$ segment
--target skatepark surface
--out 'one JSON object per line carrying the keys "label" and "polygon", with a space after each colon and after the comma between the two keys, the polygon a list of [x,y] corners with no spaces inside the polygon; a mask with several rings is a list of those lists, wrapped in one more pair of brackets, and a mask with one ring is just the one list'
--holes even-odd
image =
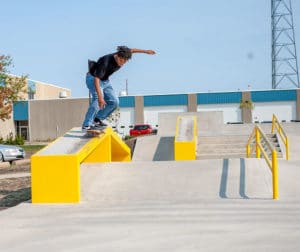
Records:
{"label": "skatepark surface", "polygon": [[[1,233],[0,240],[0,251],[152,251],[300,251],[300,144],[300,123],[287,123],[283,125],[290,139],[290,160],[280,159],[278,164],[279,170],[279,200],[272,200],[272,185],[270,169],[263,159],[243,158],[227,158],[187,161],[173,161],[169,160],[171,150],[161,143],[162,138],[172,143],[172,134],[160,134],[156,136],[142,137],[138,139],[132,162],[99,163],[81,165],[81,202],[77,204],[32,204],[28,202],[0,212]],[[225,125],[218,132],[223,135],[251,133],[254,124],[246,125]],[[261,126],[269,130],[270,125]]]}

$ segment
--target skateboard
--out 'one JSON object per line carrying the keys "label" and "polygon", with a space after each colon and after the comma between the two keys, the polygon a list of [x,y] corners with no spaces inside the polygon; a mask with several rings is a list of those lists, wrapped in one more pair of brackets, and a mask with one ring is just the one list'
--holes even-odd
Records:
{"label": "skateboard", "polygon": [[97,137],[103,134],[105,129],[106,128],[101,129],[97,130],[99,129],[91,129],[86,131],[86,136],[91,137]]}

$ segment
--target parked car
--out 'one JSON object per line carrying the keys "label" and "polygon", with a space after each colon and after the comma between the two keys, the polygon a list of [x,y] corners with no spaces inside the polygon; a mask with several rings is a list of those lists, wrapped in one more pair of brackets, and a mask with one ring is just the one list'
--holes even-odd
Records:
{"label": "parked car", "polygon": [[152,128],[152,126],[148,124],[137,124],[139,125],[135,125],[133,129],[130,130],[130,136],[135,136],[151,134],[156,134],[157,132],[157,130]]}
{"label": "parked car", "polygon": [[9,162],[11,163],[16,160],[23,159],[25,158],[25,152],[23,148],[17,146],[9,145],[0,145],[0,162]]}

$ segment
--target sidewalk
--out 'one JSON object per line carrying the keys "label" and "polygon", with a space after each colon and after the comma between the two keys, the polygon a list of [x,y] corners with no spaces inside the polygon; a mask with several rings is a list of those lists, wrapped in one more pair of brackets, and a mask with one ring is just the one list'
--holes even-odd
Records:
{"label": "sidewalk", "polygon": [[18,178],[31,176],[31,175],[30,171],[21,171],[17,169],[28,165],[30,166],[30,159],[21,159],[23,160],[18,160],[14,162],[12,166],[11,166],[9,162],[4,162],[0,163],[0,168],[1,172],[0,176],[0,180],[3,179],[14,178]]}
{"label": "sidewalk", "polygon": [[29,172],[17,172],[19,173],[4,174],[0,174],[0,180],[2,179],[17,178],[26,177],[31,176],[31,173]]}
{"label": "sidewalk", "polygon": [[[30,164],[30,158],[28,159],[23,159],[14,161],[12,167],[13,167],[17,165],[26,165]],[[3,162],[1,163],[0,164],[0,169],[3,168],[9,168],[11,166],[9,162]]]}

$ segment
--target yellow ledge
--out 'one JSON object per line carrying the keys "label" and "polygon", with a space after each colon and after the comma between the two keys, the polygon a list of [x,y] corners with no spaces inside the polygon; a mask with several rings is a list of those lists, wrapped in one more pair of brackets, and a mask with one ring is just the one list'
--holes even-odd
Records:
{"label": "yellow ledge", "polygon": [[176,132],[174,144],[174,159],[178,161],[181,160],[194,160],[196,159],[197,137],[197,133],[196,116],[179,116],[177,119],[176,128]]}
{"label": "yellow ledge", "polygon": [[32,197],[32,203],[76,203],[80,202],[80,163],[108,162],[121,161],[131,161],[131,153],[130,149],[109,126],[100,136],[90,138],[85,136],[85,133],[79,128],[74,128],[58,139],[31,157],[31,175]]}

